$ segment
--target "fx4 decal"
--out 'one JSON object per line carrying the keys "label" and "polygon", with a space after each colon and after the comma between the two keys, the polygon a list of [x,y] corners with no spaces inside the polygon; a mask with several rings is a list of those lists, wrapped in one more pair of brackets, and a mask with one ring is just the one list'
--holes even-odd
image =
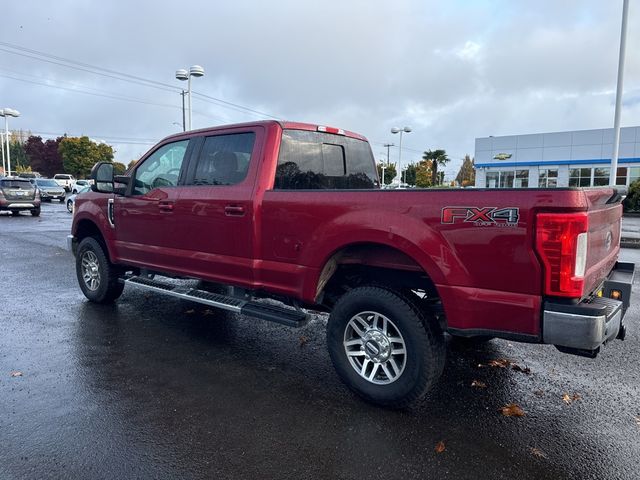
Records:
{"label": "fx4 decal", "polygon": [[519,219],[519,208],[474,207],[465,207],[458,206],[454,207],[444,207],[442,210],[441,224],[467,223],[471,223],[477,226],[494,226],[517,227]]}

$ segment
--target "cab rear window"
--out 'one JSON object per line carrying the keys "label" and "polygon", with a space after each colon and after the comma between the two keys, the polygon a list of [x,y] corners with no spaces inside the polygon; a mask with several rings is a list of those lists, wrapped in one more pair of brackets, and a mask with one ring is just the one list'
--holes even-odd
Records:
{"label": "cab rear window", "polygon": [[312,189],[368,189],[377,188],[378,182],[374,160],[368,142],[348,137],[321,132],[294,130],[284,130],[282,137],[274,188],[303,190]]}
{"label": "cab rear window", "polygon": [[33,189],[32,184],[27,180],[10,180],[4,179],[0,181],[0,187],[5,188],[28,189],[28,190]]}

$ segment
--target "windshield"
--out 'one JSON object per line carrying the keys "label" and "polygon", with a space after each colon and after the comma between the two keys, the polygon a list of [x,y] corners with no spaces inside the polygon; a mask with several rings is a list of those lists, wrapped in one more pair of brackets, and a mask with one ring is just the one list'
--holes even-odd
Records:
{"label": "windshield", "polygon": [[35,183],[39,186],[46,187],[59,187],[59,186],[54,180],[50,179],[37,179]]}

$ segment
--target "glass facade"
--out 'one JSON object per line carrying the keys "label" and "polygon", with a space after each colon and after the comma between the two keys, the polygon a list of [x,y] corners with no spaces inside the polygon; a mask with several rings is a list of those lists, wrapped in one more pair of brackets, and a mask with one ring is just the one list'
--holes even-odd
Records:
{"label": "glass facade", "polygon": [[544,188],[552,188],[557,187],[558,172],[558,168],[539,168],[539,187]]}

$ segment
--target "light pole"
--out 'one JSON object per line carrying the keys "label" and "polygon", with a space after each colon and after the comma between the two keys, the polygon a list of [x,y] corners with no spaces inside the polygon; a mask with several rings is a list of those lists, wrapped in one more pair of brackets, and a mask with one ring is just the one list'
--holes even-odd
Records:
{"label": "light pole", "polygon": [[385,171],[388,167],[383,164],[381,167],[382,171],[382,183],[381,188],[384,188],[385,182]]}
{"label": "light pole", "polygon": [[395,146],[395,144],[391,143],[387,143],[383,145],[386,149],[387,147],[387,165],[391,164],[390,163],[390,147]]}
{"label": "light pole", "polygon": [[[187,130],[192,130],[192,111],[191,88],[191,77],[202,77],[204,74],[204,68],[198,65],[194,65],[190,67],[189,72],[185,69],[181,69],[176,71],[176,79],[188,82],[187,88],[188,104],[188,119]],[[184,110],[184,102],[183,104],[183,112]]]}
{"label": "light pole", "polygon": [[9,116],[18,118],[21,114],[16,110],[8,108],[3,108],[5,109],[0,110],[0,116],[5,117],[5,134],[6,148],[7,168],[5,172],[7,177],[11,175],[10,153],[8,122],[8,118]]}
{"label": "light pole", "polygon": [[2,158],[2,162],[3,174],[7,173],[6,172],[6,166],[4,148],[4,132],[0,131],[0,147]]}
{"label": "light pole", "polygon": [[[409,133],[412,131],[411,127],[406,126],[402,129],[395,127],[391,128],[391,133],[394,134],[400,133],[399,151],[399,155],[398,168],[402,171],[401,155],[402,153],[402,137],[403,133]],[[401,178],[402,183],[406,183],[406,169],[403,173],[405,178]]]}
{"label": "light pole", "polygon": [[615,109],[614,118],[614,129],[613,150],[610,171],[610,185],[615,187],[616,183],[619,150],[620,130],[620,118],[621,102],[623,86],[623,76],[625,60],[628,8],[629,4],[628,0],[623,0],[623,7],[619,56],[617,84]]}

